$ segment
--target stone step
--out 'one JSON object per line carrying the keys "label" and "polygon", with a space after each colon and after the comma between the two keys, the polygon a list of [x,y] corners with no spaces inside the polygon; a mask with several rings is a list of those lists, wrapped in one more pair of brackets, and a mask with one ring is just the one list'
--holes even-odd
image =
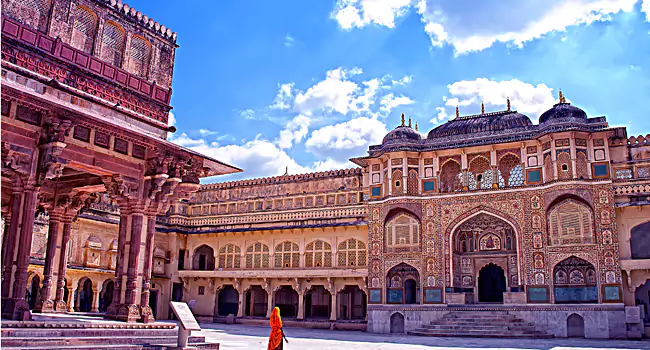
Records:
{"label": "stone step", "polygon": [[132,337],[154,337],[177,336],[179,330],[175,329],[117,329],[95,328],[75,328],[71,329],[59,328],[2,328],[0,334],[3,339],[7,337],[111,337],[126,334]]}
{"label": "stone step", "polygon": [[[2,343],[2,347],[18,347],[23,348],[27,346],[37,346],[43,349],[66,346],[84,346],[89,348],[93,348],[97,346],[113,345],[140,346],[147,344],[172,344],[177,342],[177,336],[147,337],[120,336],[104,337],[88,337],[90,336],[80,337],[49,337],[45,338],[15,337],[3,338]],[[205,342],[205,336],[189,336],[189,343],[193,344]]]}
{"label": "stone step", "polygon": [[488,322],[480,322],[472,320],[464,319],[439,319],[430,323],[433,324],[447,324],[472,325],[500,325],[504,326],[521,325],[528,325],[528,323],[522,320],[505,321],[501,320],[496,320]]}
{"label": "stone step", "polygon": [[[492,330],[497,331],[502,330],[525,331],[536,331],[535,327],[531,325],[505,326],[493,325],[481,325],[477,326],[471,327],[471,329],[480,330]],[[456,330],[469,328],[465,325],[460,325],[438,324],[431,324],[429,325],[424,325],[421,327],[426,329],[441,330]]]}
{"label": "stone step", "polygon": [[[86,350],[90,349],[97,350],[111,350],[115,349],[134,350],[141,350],[144,348],[140,345],[130,345],[119,344],[115,345],[109,345],[95,346],[97,345],[89,346],[57,346],[56,349],[75,350]],[[16,347],[8,347],[3,346],[2,349],[5,350],[42,350],[47,349],[40,346],[30,346],[26,347],[22,346]]]}
{"label": "stone step", "polygon": [[470,337],[493,338],[552,338],[553,336],[541,332],[533,333],[521,333],[523,334],[506,332],[475,332],[466,330],[464,331],[435,331],[420,329],[408,332],[409,335],[436,337]]}
{"label": "stone step", "polygon": [[467,322],[484,323],[500,322],[507,323],[520,322],[523,320],[516,318],[505,318],[483,319],[478,319],[466,317],[455,317],[457,318],[451,317],[444,317],[439,320],[452,322],[455,321]]}

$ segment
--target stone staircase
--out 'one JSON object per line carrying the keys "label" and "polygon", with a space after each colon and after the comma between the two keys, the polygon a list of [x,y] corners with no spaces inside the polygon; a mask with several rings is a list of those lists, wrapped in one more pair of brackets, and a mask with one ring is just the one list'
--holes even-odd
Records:
{"label": "stone staircase", "polygon": [[[90,327],[83,327],[76,324],[62,325],[45,325],[29,327],[24,324],[12,327],[4,322],[0,331],[1,337],[2,349],[42,349],[125,349],[131,350],[150,349],[164,349],[177,345],[178,328],[175,328],[173,324],[169,325],[149,327],[143,325],[128,327],[104,327],[100,325],[94,325]],[[211,344],[205,343],[205,337],[190,336],[188,345],[204,349],[218,349],[220,344]]]}
{"label": "stone staircase", "polygon": [[434,321],[413,331],[409,331],[408,334],[422,336],[449,337],[482,337],[505,338],[552,338],[553,335],[536,330],[534,326],[513,315],[509,314],[508,311],[482,310],[473,310],[469,311],[461,310],[456,310],[444,315],[440,320]]}

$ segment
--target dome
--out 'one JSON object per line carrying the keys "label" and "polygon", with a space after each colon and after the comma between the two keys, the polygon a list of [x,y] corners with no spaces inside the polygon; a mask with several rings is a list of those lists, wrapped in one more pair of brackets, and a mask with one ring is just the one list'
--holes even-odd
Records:
{"label": "dome", "polygon": [[409,126],[401,125],[388,133],[383,139],[383,143],[394,141],[404,141],[408,142],[413,141],[420,141],[422,138],[420,134]]}
{"label": "dome", "polygon": [[561,103],[556,104],[550,109],[542,114],[539,119],[539,124],[543,124],[557,120],[570,121],[587,122],[587,114],[581,108],[575,107],[568,103],[564,102],[559,102]]}
{"label": "dome", "polygon": [[532,121],[527,116],[514,111],[503,111],[497,112],[470,116],[458,117],[443,124],[431,130],[426,138],[433,139],[442,138],[459,135],[471,135],[482,132],[497,133],[503,131],[514,129],[525,128],[533,125]]}

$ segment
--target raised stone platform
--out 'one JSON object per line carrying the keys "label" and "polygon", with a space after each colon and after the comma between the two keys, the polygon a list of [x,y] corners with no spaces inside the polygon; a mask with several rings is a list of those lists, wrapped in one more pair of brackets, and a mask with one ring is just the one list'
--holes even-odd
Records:
{"label": "raised stone platform", "polygon": [[[50,316],[34,315],[34,321],[19,322],[2,320],[2,327],[0,331],[3,349],[125,349],[166,349],[177,345],[178,327],[174,322],[156,322],[152,324],[129,324],[115,321],[111,321],[80,315],[54,315]],[[207,349],[218,349],[220,344],[207,344],[204,336],[190,336],[188,344],[194,348]]]}
{"label": "raised stone platform", "polygon": [[[584,321],[584,338],[599,338],[626,339],[625,310],[623,304],[593,305],[580,304],[554,305],[531,304],[517,305],[485,305],[481,304],[467,305],[403,305],[368,305],[368,324],[367,331],[374,333],[391,333],[391,327],[396,333],[415,332],[425,326],[435,324],[452,313],[458,315],[465,313],[469,316],[478,312],[488,314],[507,314],[533,327],[540,332],[557,337],[566,337],[571,335],[568,331],[568,317],[574,314],[579,316]],[[470,331],[466,336],[477,336]]]}

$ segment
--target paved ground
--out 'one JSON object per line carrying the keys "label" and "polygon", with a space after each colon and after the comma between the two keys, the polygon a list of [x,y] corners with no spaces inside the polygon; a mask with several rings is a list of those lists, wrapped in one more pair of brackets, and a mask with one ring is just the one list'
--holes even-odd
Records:
{"label": "paved ground", "polygon": [[[453,338],[444,338],[380,335],[362,332],[346,331],[313,330],[297,328],[286,328],[285,333],[289,340],[284,349],[289,350],[297,349],[302,350],[322,350],[329,349],[341,350],[402,349],[406,350],[427,349],[514,349],[531,350],[535,349],[552,350],[614,349],[650,349],[650,340],[638,341],[571,339],[549,339],[531,340],[507,339]],[[220,350],[265,349],[267,345],[268,327],[216,324],[201,324],[203,330],[198,334],[205,335],[208,341],[215,341],[221,343]]]}

